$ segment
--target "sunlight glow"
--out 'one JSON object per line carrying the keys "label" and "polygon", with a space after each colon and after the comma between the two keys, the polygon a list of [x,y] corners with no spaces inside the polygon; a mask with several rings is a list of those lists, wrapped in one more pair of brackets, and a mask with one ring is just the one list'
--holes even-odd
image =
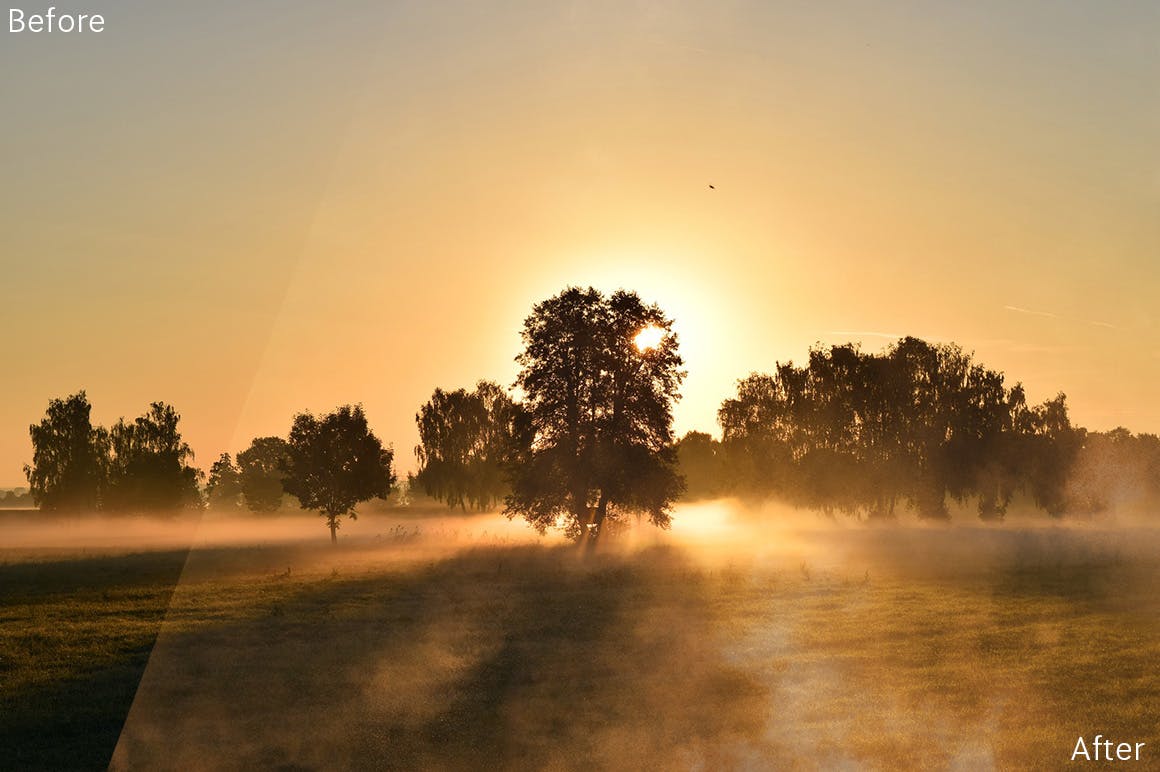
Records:
{"label": "sunlight glow", "polygon": [[642,329],[634,338],[634,343],[639,351],[645,351],[657,348],[660,344],[665,334],[665,330],[654,325],[650,325]]}

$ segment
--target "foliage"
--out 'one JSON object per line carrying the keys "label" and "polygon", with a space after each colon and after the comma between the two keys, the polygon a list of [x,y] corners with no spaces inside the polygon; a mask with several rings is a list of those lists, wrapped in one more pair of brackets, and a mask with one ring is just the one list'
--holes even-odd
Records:
{"label": "foliage", "polygon": [[[671,322],[656,305],[647,305],[634,293],[620,290],[607,297],[591,287],[585,290],[574,287],[536,305],[521,330],[525,349],[516,359],[521,367],[517,382],[525,394],[526,421],[522,423],[505,513],[523,516],[540,531],[560,523],[573,539],[596,541],[608,523],[618,523],[630,514],[646,514],[655,525],[668,527],[671,504],[683,488],[672,443],[672,410],[684,372]],[[658,328],[662,333],[655,347],[639,349],[634,338],[646,328]]]}
{"label": "foliage", "polygon": [[414,450],[421,467],[414,479],[426,494],[455,507],[484,510],[503,500],[508,491],[505,473],[513,453],[519,408],[497,384],[481,380],[472,393],[463,389],[447,392],[437,388],[430,399],[415,416],[421,442]]}
{"label": "foliage", "polygon": [[881,355],[867,355],[851,344],[811,350],[808,365],[778,364],[774,375],[753,374],[739,383],[737,396],[724,402],[718,415],[723,432],[723,449],[733,491],[759,495],[781,495],[800,505],[879,518],[894,517],[898,501],[905,501],[925,518],[947,518],[947,497],[961,502],[974,497],[982,519],[1001,519],[1016,489],[1025,487],[1042,507],[1056,515],[1066,507],[1066,481],[1084,434],[1069,425],[1064,395],[1028,409],[1021,385],[1006,389],[1003,374],[983,367],[954,344],[933,344],[905,337]]}
{"label": "foliage", "polygon": [[108,486],[105,508],[110,510],[163,512],[201,505],[199,482],[204,474],[186,463],[193,458],[193,452],[183,440],[178,427],[180,416],[173,407],[162,402],[153,402],[148,412],[129,423],[120,418],[109,433],[110,456]]}
{"label": "foliage", "polygon": [[218,460],[211,465],[206,486],[207,505],[212,509],[232,510],[240,507],[242,490],[240,474],[229,453],[222,453]]}
{"label": "foliage", "polygon": [[344,514],[355,520],[354,505],[373,498],[388,496],[395,481],[392,465],[393,451],[383,447],[378,438],[370,431],[362,407],[345,405],[319,418],[307,412],[295,416],[288,440],[284,485],[286,492],[298,498],[303,508],[316,510],[326,518],[332,542],[336,542],[340,519]]}
{"label": "foliage", "polygon": [[690,500],[709,499],[721,496],[726,492],[726,470],[724,462],[724,455],[719,444],[706,432],[689,431],[676,443],[676,450],[680,472],[685,479],[686,487],[684,498]]}
{"label": "foliage", "polygon": [[34,450],[33,463],[25,467],[34,499],[41,509],[78,511],[87,510],[164,512],[201,504],[199,485],[203,473],[186,463],[194,456],[178,430],[180,416],[173,407],[161,402],[152,403],[150,410],[130,424],[121,419],[111,430],[93,426],[90,419],[91,405],[82,391],[67,398],[51,400],[45,419],[29,428]]}
{"label": "foliage", "polygon": [[0,492],[0,508],[11,509],[23,509],[32,508],[36,505],[31,492],[27,489],[17,489]]}
{"label": "foliage", "polygon": [[44,511],[93,511],[99,508],[106,477],[108,434],[103,429],[93,426],[90,419],[91,407],[84,390],[63,399],[51,399],[44,419],[28,428],[33,446],[33,462],[23,468],[30,485],[33,501]]}
{"label": "foliage", "polygon": [[252,440],[250,447],[238,454],[238,462],[241,492],[247,507],[254,512],[275,512],[281,507],[284,494],[284,480],[289,457],[289,448],[286,440],[279,437],[262,437]]}

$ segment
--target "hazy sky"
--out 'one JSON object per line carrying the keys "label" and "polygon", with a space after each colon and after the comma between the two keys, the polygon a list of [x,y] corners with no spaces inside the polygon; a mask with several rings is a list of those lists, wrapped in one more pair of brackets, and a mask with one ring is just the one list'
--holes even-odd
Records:
{"label": "hazy sky", "polygon": [[741,376],[805,357],[811,344],[857,340],[876,351],[900,333],[959,343],[1041,400],[1065,390],[1076,421],[1090,427],[1160,431],[1160,144],[1160,5],[1151,2],[679,3],[474,3],[98,2],[84,8],[105,13],[106,32],[93,36],[0,34],[0,328],[5,359],[0,409],[0,485],[24,484],[21,465],[32,457],[27,430],[53,398],[86,388],[100,423],[138,415],[155,399],[175,404],[201,467],[259,435],[286,433],[294,412],[360,401],[381,438],[395,445],[401,470],[414,468],[414,413],[435,388],[514,380],[519,328],[531,305],[570,284],[633,288],[675,316],[689,373],[676,428],[715,431],[715,410]]}

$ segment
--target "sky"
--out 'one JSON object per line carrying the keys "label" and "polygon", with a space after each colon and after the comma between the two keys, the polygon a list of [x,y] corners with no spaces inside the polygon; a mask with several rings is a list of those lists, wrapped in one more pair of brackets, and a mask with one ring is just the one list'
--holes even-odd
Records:
{"label": "sky", "polygon": [[1159,4],[1144,2],[837,2],[338,3],[105,1],[84,7],[106,16],[106,32],[72,36],[0,33],[0,341],[5,357],[0,395],[0,486],[19,486],[32,452],[28,432],[52,399],[86,389],[97,423],[138,416],[156,399],[174,404],[202,469],[258,436],[286,434],[294,413],[359,402],[403,471],[414,470],[415,413],[435,389],[515,381],[520,326],[533,304],[571,285],[632,289],[673,316],[688,371],[675,428],[716,432],[715,411],[740,377],[807,357],[809,347],[853,340],[876,352],[903,334],[959,344],[1041,401],[1065,391],[1074,421],[1090,428],[1160,432],[1160,144]]}

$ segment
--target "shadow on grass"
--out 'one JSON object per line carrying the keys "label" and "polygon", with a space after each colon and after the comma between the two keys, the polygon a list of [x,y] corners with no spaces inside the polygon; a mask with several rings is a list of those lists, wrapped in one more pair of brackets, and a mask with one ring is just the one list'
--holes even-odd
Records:
{"label": "shadow on grass", "polygon": [[70,596],[104,594],[156,586],[167,586],[170,590],[176,585],[186,561],[189,549],[162,551],[8,563],[0,564],[0,607],[9,607],[18,604],[33,604],[55,596]]}
{"label": "shadow on grass", "polygon": [[113,769],[307,768],[578,768],[610,767],[645,769],[734,766],[740,755],[759,752],[765,692],[721,657],[698,574],[673,569],[681,560],[669,550],[579,560],[570,548],[519,547],[479,549],[406,573],[318,579],[277,600],[246,620],[162,634],[114,757]]}
{"label": "shadow on grass", "polygon": [[[0,748],[4,748],[1,766],[17,769],[103,769],[108,765],[188,553],[184,550],[0,565],[0,707]],[[96,626],[106,630],[96,641],[91,631]]]}

